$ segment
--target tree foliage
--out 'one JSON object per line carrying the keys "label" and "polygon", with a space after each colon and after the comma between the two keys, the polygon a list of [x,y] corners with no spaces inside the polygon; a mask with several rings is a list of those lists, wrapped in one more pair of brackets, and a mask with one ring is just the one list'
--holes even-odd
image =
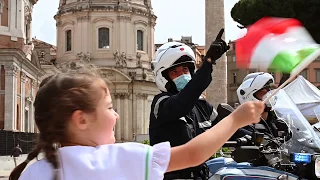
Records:
{"label": "tree foliage", "polygon": [[149,140],[145,140],[141,142],[143,144],[150,145],[150,144]]}
{"label": "tree foliage", "polygon": [[320,22],[318,17],[320,12],[320,0],[241,0],[235,4],[231,11],[231,15],[233,19],[244,27],[252,24],[263,17],[269,16],[276,17],[295,18],[301,21],[316,41],[316,42],[320,43]]}

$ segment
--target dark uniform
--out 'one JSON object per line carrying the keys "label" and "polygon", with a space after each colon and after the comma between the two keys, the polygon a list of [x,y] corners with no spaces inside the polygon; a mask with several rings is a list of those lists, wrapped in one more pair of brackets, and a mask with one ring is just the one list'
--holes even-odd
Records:
{"label": "dark uniform", "polygon": [[[186,143],[193,138],[210,128],[218,122],[219,118],[215,109],[205,99],[200,97],[202,93],[212,81],[211,72],[212,74],[212,64],[204,60],[203,64],[193,76],[186,86],[179,93],[167,92],[162,92],[154,97],[151,107],[149,131],[151,145],[167,141],[169,141],[172,147],[182,145]],[[205,180],[208,175],[208,170],[205,164],[196,167],[172,172],[165,174],[165,179],[194,179],[194,177],[201,177]]]}

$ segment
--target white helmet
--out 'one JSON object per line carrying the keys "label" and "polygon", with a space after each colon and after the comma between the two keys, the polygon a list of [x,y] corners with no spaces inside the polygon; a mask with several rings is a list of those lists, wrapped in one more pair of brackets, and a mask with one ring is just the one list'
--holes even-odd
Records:
{"label": "white helmet", "polygon": [[259,100],[255,97],[255,93],[261,89],[274,83],[274,79],[272,75],[268,73],[260,72],[256,72],[258,73],[252,73],[247,75],[244,79],[242,83],[237,90],[237,94],[240,104],[242,104],[248,101],[257,101]]}
{"label": "white helmet", "polygon": [[[154,72],[156,84],[161,91],[166,92],[169,90],[166,87],[168,81],[165,76],[167,75],[163,73],[163,72],[168,69],[175,66],[183,64],[187,64],[189,68],[191,75],[193,75],[196,66],[195,65],[195,55],[193,51],[188,45],[178,42],[171,42],[163,44],[159,49],[158,49],[152,62],[153,74]],[[184,59],[179,59],[184,56],[188,57]]]}

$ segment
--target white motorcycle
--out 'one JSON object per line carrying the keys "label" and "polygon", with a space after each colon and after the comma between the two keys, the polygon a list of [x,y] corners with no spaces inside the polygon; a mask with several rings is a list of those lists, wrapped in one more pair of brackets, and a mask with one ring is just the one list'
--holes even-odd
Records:
{"label": "white motorcycle", "polygon": [[273,96],[270,100],[271,105],[277,116],[279,118],[286,122],[291,132],[291,138],[287,141],[280,138],[273,138],[265,134],[254,132],[252,137],[246,137],[240,138],[235,141],[229,141],[223,146],[228,147],[233,147],[234,149],[231,154],[231,158],[218,158],[208,161],[207,164],[212,174],[209,180],[228,179],[281,179],[285,180],[302,179],[320,179],[320,139],[313,128],[297,107],[284,91],[280,90],[277,94]]}

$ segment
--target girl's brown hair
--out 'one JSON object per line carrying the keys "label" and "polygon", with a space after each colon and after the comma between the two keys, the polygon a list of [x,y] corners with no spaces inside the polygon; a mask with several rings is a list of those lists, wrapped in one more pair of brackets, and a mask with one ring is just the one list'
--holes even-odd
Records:
{"label": "girl's brown hair", "polygon": [[[67,131],[67,123],[74,111],[79,110],[90,113],[94,112],[98,102],[108,91],[106,84],[97,74],[87,73],[72,73],[61,73],[45,78],[41,83],[34,102],[34,106],[35,110],[34,114],[36,124],[40,132],[38,142],[36,148],[30,153],[28,155],[27,159],[13,170],[10,175],[9,180],[18,180],[22,172],[30,161],[37,157],[40,152],[43,151],[48,162],[50,162],[54,169],[58,169],[59,166],[56,155],[56,146],[64,143],[68,143]],[[55,172],[54,177],[55,180],[59,177]]]}

